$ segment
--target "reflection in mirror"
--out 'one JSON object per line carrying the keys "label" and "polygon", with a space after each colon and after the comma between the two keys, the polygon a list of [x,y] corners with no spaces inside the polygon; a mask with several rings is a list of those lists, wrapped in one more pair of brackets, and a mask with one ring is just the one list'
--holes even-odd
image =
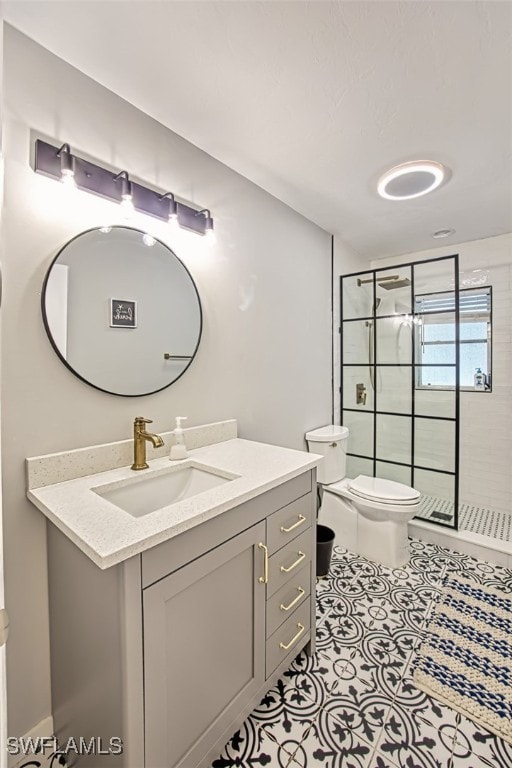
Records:
{"label": "reflection in mirror", "polygon": [[42,308],[45,327],[54,349],[70,370],[87,383],[108,393],[126,396],[139,396],[153,393],[168,386],[181,376],[191,363],[198,348],[202,326],[201,306],[196,287],[188,270],[168,247],[148,234],[128,227],[115,226],[86,231],[67,243],[54,260],[47,273],[42,291]]}

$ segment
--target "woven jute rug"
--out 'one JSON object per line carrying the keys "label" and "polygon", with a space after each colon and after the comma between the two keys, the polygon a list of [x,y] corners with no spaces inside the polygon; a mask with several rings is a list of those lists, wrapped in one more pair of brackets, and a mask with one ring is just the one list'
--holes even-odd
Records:
{"label": "woven jute rug", "polygon": [[461,577],[451,577],[443,586],[443,594],[429,623],[427,635],[419,649],[416,669],[413,676],[417,687],[512,744],[512,596]]}

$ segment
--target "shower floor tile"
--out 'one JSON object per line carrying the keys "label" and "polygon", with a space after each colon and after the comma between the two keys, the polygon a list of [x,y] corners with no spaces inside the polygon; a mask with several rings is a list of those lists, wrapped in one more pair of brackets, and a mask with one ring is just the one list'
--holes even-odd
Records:
{"label": "shower floor tile", "polygon": [[[499,541],[512,542],[512,514],[462,503],[459,506],[459,530],[465,531],[489,537]],[[421,511],[417,518],[448,524],[453,523],[454,513],[454,502],[432,496],[424,495],[421,502]]]}
{"label": "shower floor tile", "polygon": [[512,593],[512,571],[438,546],[412,539],[410,561],[405,568],[388,569],[335,546],[330,576],[317,582],[320,624],[317,628],[317,653],[310,659],[302,652],[213,763],[212,768],[251,768],[262,765],[286,768],[403,768],[410,765],[416,768],[485,768],[510,768],[512,764],[512,746],[417,689],[412,679],[416,646],[421,640],[432,609],[439,598],[442,580],[449,573],[454,572]]}

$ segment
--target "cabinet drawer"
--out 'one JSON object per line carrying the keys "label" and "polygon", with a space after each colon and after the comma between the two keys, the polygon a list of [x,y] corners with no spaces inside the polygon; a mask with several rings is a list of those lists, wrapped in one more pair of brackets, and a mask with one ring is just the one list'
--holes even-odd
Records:
{"label": "cabinet drawer", "polygon": [[309,493],[284,507],[273,514],[267,520],[267,538],[269,553],[272,554],[299,535],[311,525],[314,511],[314,495]]}
{"label": "cabinet drawer", "polygon": [[308,599],[311,589],[311,575],[310,562],[301,568],[293,578],[273,595],[267,603],[266,610],[266,634],[267,638],[274,633],[277,629],[302,603]]}
{"label": "cabinet drawer", "polygon": [[294,578],[302,566],[310,562],[312,554],[313,533],[313,529],[310,527],[299,536],[269,558],[269,578],[267,586],[267,599],[291,579]]}
{"label": "cabinet drawer", "polygon": [[308,598],[267,640],[266,651],[266,677],[268,678],[281,662],[288,656],[293,659],[303,646],[305,641],[309,639],[310,635],[310,599]]}

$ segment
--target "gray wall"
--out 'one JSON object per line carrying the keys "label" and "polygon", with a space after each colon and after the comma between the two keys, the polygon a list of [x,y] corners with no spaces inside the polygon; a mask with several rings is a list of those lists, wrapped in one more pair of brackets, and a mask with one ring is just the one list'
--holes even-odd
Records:
{"label": "gray wall", "polygon": [[[3,481],[7,602],[12,622],[7,654],[10,736],[22,734],[51,712],[44,517],[25,499],[24,458],[29,456],[129,437],[133,418],[140,414],[153,419],[156,432],[171,429],[175,415],[188,415],[192,425],[236,416],[242,437],[303,449],[303,431],[331,420],[330,236],[266,193],[9,27],[5,36],[5,167],[6,173],[3,248],[5,291],[2,324],[3,365],[2,372]],[[39,302],[43,277],[54,255],[68,239],[87,228],[121,222],[118,206],[83,193],[69,194],[58,183],[33,173],[29,165],[30,129],[70,143],[73,149],[130,172],[132,176],[213,210],[218,240],[213,248],[192,233],[171,234],[165,225],[141,217],[132,223],[144,226],[174,249],[194,276],[202,302],[205,326],[198,356],[187,373],[174,386],[155,395],[136,399],[111,396],[88,387],[67,370],[51,348],[42,325]]]}

